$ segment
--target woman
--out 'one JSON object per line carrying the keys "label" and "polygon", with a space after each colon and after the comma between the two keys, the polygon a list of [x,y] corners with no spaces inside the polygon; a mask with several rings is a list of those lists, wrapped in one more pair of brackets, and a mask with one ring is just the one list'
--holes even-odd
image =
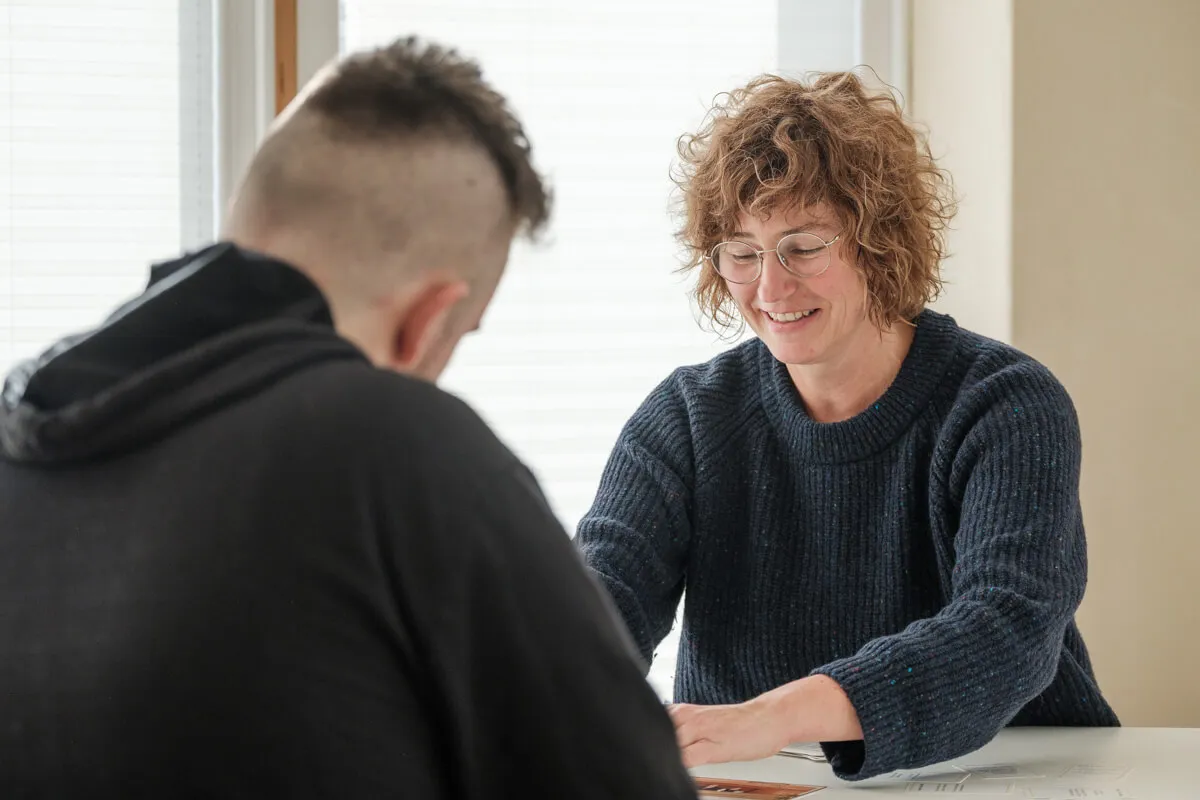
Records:
{"label": "woman", "polygon": [[678,369],[651,394],[621,432],[592,508],[579,525],[577,540],[591,569],[609,590],[647,664],[686,594],[672,713],[688,764],[763,758],[789,742],[821,741],[838,776],[853,780],[958,757],[985,744],[1005,725],[1116,726],[1119,722],[1101,694],[1073,617],[1086,584],[1086,547],[1079,500],[1080,440],[1076,414],[1066,391],[1046,368],[1013,348],[959,328],[953,319],[924,308],[939,293],[943,232],[954,211],[947,180],[890,95],[869,93],[853,74],[827,74],[808,84],[765,76],[730,94],[696,135],[681,140],[684,242],[699,273],[697,296],[709,316],[720,324],[747,323],[757,337],[701,365]]}

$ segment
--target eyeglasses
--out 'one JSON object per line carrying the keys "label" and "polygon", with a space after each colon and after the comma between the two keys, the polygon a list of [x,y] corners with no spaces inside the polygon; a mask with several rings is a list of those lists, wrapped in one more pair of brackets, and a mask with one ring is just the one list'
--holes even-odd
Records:
{"label": "eyeglasses", "polygon": [[[840,234],[827,241],[812,233],[794,233],[780,239],[774,250],[782,266],[789,272],[799,277],[808,278],[819,276],[828,269],[831,261],[829,246],[840,239]],[[732,241],[715,244],[706,258],[721,277],[732,283],[744,284],[756,281],[761,275],[763,267],[763,255],[771,250],[757,250],[745,242]]]}

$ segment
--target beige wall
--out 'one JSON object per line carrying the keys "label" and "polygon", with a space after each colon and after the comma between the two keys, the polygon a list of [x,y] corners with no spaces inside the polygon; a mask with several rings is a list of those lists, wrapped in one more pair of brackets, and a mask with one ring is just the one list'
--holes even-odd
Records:
{"label": "beige wall", "polygon": [[958,256],[946,266],[951,282],[943,305],[969,327],[1002,332],[1010,324],[1012,342],[1049,365],[1069,388],[1080,413],[1084,439],[1083,503],[1090,544],[1091,580],[1080,618],[1104,690],[1127,725],[1200,726],[1200,395],[1200,180],[1200,1],[1174,0],[913,0],[913,115],[933,129],[933,144],[958,180],[964,206],[950,244]]}
{"label": "beige wall", "polygon": [[1193,0],[1016,0],[1014,11],[1014,83],[1013,264],[1014,342],[1054,368],[1075,398],[1084,430],[1085,462],[1083,496],[1091,546],[1092,581],[1081,617],[1104,686],[1127,724],[1200,726],[1200,377],[1200,247],[1200,3]]}

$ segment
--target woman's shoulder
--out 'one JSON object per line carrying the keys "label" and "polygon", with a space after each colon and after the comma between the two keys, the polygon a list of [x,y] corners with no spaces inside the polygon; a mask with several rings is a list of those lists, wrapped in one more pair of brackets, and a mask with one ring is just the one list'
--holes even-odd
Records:
{"label": "woman's shoulder", "polygon": [[1006,420],[1020,420],[1024,428],[1037,431],[1043,428],[1057,430],[1073,438],[1077,436],[1078,424],[1076,410],[1067,388],[1050,367],[1031,354],[1013,345],[958,326],[954,334],[955,352],[939,393],[944,434],[949,434],[952,439],[966,436],[971,430],[997,432],[1010,429],[1010,424],[996,424]]}
{"label": "woman's shoulder", "polygon": [[759,380],[762,359],[770,353],[758,338],[751,338],[720,353],[707,361],[676,367],[663,383],[671,389],[692,399],[711,402],[736,401],[741,397],[753,393]]}
{"label": "woman's shoulder", "polygon": [[943,476],[944,483],[959,496],[976,473],[990,479],[1028,469],[1053,467],[1068,474],[1079,466],[1081,451],[1081,432],[1077,411],[1065,386],[1047,365],[1018,347],[968,330],[959,329],[955,354],[939,397],[939,427],[932,456],[934,472]]}
{"label": "woman's shoulder", "polygon": [[768,349],[759,339],[753,338],[735,345],[704,362],[677,367],[658,385],[647,400],[647,405],[671,407],[677,415],[687,417],[693,432],[710,430],[714,425],[721,429],[732,420],[743,419],[761,402],[760,387],[767,367],[773,360]]}
{"label": "woman's shoulder", "polygon": [[1031,354],[1013,345],[962,327],[956,327],[956,352],[950,385],[957,388],[959,397],[978,396],[1000,400],[1007,396],[1045,395],[1046,400],[1057,403],[1070,400],[1067,390],[1050,367]]}
{"label": "woman's shoulder", "polygon": [[735,345],[706,361],[676,367],[650,392],[626,425],[625,432],[643,440],[708,438],[710,434],[718,434],[727,426],[740,423],[745,419],[747,407],[758,401],[762,360],[770,354],[757,338]]}

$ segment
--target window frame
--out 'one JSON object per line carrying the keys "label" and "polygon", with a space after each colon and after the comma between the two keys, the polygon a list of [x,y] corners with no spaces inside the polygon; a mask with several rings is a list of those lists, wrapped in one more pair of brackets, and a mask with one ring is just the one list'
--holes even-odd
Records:
{"label": "window frame", "polygon": [[218,83],[217,102],[217,123],[214,127],[217,145],[215,197],[219,215],[213,230],[218,237],[220,221],[242,175],[275,115],[277,79],[275,53],[275,9],[273,0],[210,0],[214,5],[217,33],[216,79]]}
{"label": "window frame", "polygon": [[282,111],[320,67],[339,56],[340,8],[339,0],[195,0],[211,7],[218,33],[215,78],[219,84],[216,115],[217,183],[213,193],[219,222],[243,173],[274,118]]}

